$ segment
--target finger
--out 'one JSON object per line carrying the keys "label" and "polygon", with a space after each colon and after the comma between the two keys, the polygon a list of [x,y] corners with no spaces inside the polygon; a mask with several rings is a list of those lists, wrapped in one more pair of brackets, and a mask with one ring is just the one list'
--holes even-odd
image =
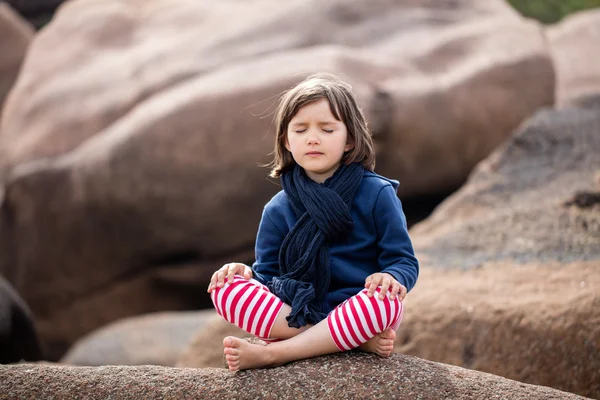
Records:
{"label": "finger", "polygon": [[368,291],[367,290],[367,295],[368,297],[372,297],[371,286],[372,281],[365,283],[365,287]]}
{"label": "finger", "polygon": [[214,272],[209,283],[208,290],[209,294],[216,286],[217,280],[217,277],[219,270],[215,272]]}
{"label": "finger", "polygon": [[216,283],[218,271],[217,271],[212,274],[209,284],[209,288],[215,284]]}
{"label": "finger", "polygon": [[221,287],[225,286],[224,285],[225,276],[227,275],[229,267],[228,263],[227,265],[226,265],[218,271],[217,278],[217,286]]}
{"label": "finger", "polygon": [[392,285],[390,291],[391,292],[390,299],[393,300],[395,299],[400,289],[400,284],[396,281],[392,283]]}
{"label": "finger", "polygon": [[399,284],[400,288],[399,292],[398,297],[400,301],[404,300],[405,297],[407,293],[407,290],[405,286]]}
{"label": "finger", "polygon": [[379,276],[375,276],[371,281],[368,293],[368,297],[373,297],[374,294],[376,290],[380,283],[381,278]]}
{"label": "finger", "polygon": [[384,278],[381,287],[382,285],[379,296],[380,300],[383,300],[387,294],[389,288],[392,282],[391,281],[389,278]]}
{"label": "finger", "polygon": [[250,267],[246,266],[244,266],[244,274],[243,274],[246,279],[250,280],[253,276],[252,269]]}
{"label": "finger", "polygon": [[229,267],[227,275],[227,283],[231,284],[233,283],[235,274],[238,272],[239,264],[233,263],[229,265]]}

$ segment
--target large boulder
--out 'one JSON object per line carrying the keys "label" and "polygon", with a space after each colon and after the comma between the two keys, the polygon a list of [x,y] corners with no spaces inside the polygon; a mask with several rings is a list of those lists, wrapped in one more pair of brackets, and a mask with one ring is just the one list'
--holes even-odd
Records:
{"label": "large boulder", "polygon": [[477,167],[467,183],[438,207],[430,217],[413,227],[411,231],[413,242],[422,260],[428,264],[443,267],[473,268],[487,261],[514,261],[519,262],[556,261],[565,263],[600,259],[600,155],[600,94],[597,101],[590,101],[588,106],[575,106],[560,110],[542,110],[532,117],[505,143]]}
{"label": "large boulder", "polygon": [[34,320],[29,308],[10,284],[0,275],[0,364],[17,362],[22,360],[31,361],[36,361],[42,359],[42,352]]}
{"label": "large boulder", "polygon": [[577,12],[569,16],[559,23],[547,28],[547,36],[555,66],[557,79],[556,94],[556,101],[558,105],[563,106],[574,102],[581,98],[600,93],[600,69],[598,65],[600,61],[598,55],[600,51],[600,8]]}
{"label": "large boulder", "polygon": [[6,97],[13,85],[16,79],[28,46],[33,36],[33,28],[25,21],[6,3],[0,1],[0,102],[0,119],[1,119],[3,104]]}
{"label": "large boulder", "polygon": [[486,400],[494,398],[559,400],[582,399],[582,397],[546,387],[529,385],[484,373],[423,360],[411,356],[395,355],[388,359],[382,359],[374,355],[346,353],[297,362],[283,367],[232,373],[223,369],[166,368],[153,366],[135,367],[118,366],[100,367],[76,367],[29,365],[0,366],[0,392],[12,398],[25,400],[43,398],[85,398],[90,400],[111,398],[128,399],[272,399],[293,400],[307,398],[332,399],[432,399],[449,398],[479,400]]}
{"label": "large boulder", "polygon": [[399,332],[396,350],[428,359],[473,368],[529,383],[550,386],[600,399],[600,101],[590,103],[589,108],[581,107],[541,111],[526,123],[518,133],[478,166],[465,186],[437,208],[431,217],[412,228],[411,233],[423,269],[417,286],[408,296],[404,322]]}
{"label": "large boulder", "polygon": [[153,313],[119,320],[96,330],[77,340],[64,357],[59,361],[63,364],[92,366],[111,365],[153,365],[174,366],[182,353],[194,336],[214,314],[212,310],[204,311],[172,312]]}
{"label": "large boulder", "polygon": [[277,3],[277,13],[272,0],[211,2],[154,0],[145,2],[73,0],[62,5],[53,21],[35,37],[20,77],[7,102],[0,132],[0,176],[7,186],[0,214],[0,267],[32,307],[51,357],[57,357],[81,334],[128,315],[167,309],[177,310],[208,305],[209,299],[198,288],[204,289],[210,274],[226,260],[252,261],[254,240],[262,206],[280,188],[266,178],[266,170],[256,165],[268,162],[272,146],[269,115],[276,95],[314,71],[336,72],[351,82],[371,122],[379,149],[378,172],[403,180],[402,197],[449,190],[464,180],[470,169],[539,106],[553,103],[554,75],[540,25],[520,18],[504,1],[410,2],[395,5],[383,0],[344,0]]}
{"label": "large boulder", "polygon": [[516,262],[488,263],[479,268],[467,271],[424,268],[417,287],[407,297],[404,321],[398,332],[395,351],[428,359],[492,373],[531,384],[543,385],[600,399],[600,261],[563,264],[555,263],[534,263],[520,264]]}

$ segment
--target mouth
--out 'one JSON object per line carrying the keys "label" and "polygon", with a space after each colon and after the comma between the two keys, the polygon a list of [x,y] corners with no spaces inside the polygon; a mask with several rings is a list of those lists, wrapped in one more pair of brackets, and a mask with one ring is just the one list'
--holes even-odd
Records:
{"label": "mouth", "polygon": [[311,156],[318,156],[323,154],[323,153],[315,151],[311,151],[311,152],[306,153],[306,155]]}

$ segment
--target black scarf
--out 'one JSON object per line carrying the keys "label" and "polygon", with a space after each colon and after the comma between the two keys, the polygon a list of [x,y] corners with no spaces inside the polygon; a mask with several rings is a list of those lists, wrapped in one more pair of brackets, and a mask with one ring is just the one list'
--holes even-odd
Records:
{"label": "black scarf", "polygon": [[350,208],[355,194],[362,181],[364,169],[360,163],[353,163],[349,165],[342,165],[322,185],[310,179],[302,168],[297,165],[290,171],[282,175],[281,184],[298,219],[283,241],[279,254],[279,277],[275,277],[267,284],[271,291],[293,309],[287,318],[289,326],[297,328],[310,324],[316,324],[328,315],[322,311],[323,300],[328,291],[330,282],[329,243],[352,229],[353,223],[350,213]]}

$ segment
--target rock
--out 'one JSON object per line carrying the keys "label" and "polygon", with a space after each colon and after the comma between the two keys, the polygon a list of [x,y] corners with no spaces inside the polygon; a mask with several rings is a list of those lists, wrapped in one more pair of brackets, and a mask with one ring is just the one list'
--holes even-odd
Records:
{"label": "rock", "polygon": [[464,187],[439,206],[427,220],[415,226],[411,232],[417,255],[422,265],[422,273],[415,288],[408,296],[404,322],[398,333],[395,350],[437,361],[477,369],[524,382],[548,386],[600,399],[600,206],[596,194],[600,193],[600,102],[590,102],[590,108],[577,107],[539,112],[512,138],[478,166]]}
{"label": "rock", "polygon": [[0,214],[0,268],[33,308],[51,359],[57,359],[78,336],[119,318],[151,311],[193,309],[209,305],[208,296],[201,294],[212,272],[226,261],[251,261],[261,208],[280,187],[266,179],[266,170],[257,166],[268,162],[272,146],[269,112],[276,95],[314,71],[336,72],[351,82],[369,116],[380,152],[378,172],[403,180],[402,196],[448,190],[463,181],[470,169],[537,107],[553,103],[553,70],[539,25],[522,19],[503,1],[439,3],[418,1],[392,6],[387,1],[341,0],[326,3],[277,3],[278,13],[272,13],[273,1],[206,3],[186,0],[133,2],[121,1],[74,1],[63,4],[52,23],[34,39],[21,78],[10,95],[0,130],[0,163],[6,191]]}
{"label": "rock", "polygon": [[600,8],[577,12],[569,16],[559,23],[547,27],[547,36],[555,66],[557,78],[557,89],[556,100],[558,105],[564,106],[591,95],[600,94],[600,72],[598,55],[600,51]]}
{"label": "rock", "polygon": [[[270,98],[299,80],[308,71],[332,70],[347,77],[354,84],[381,142],[382,168],[402,177],[404,196],[436,192],[460,184],[474,165],[485,156],[524,119],[539,107],[553,103],[554,74],[541,26],[520,17],[510,6],[499,0],[474,5],[474,0],[465,0],[451,5],[417,1],[391,8],[387,2],[374,3],[361,0],[337,0],[314,16],[312,24],[284,25],[261,12],[271,6],[272,0],[255,1],[251,6],[233,2],[224,9],[182,0],[168,3],[169,13],[164,13],[165,0],[154,0],[146,4],[142,13],[139,4],[129,5],[125,2],[92,3],[75,1],[62,7],[51,27],[34,42],[31,61],[24,70],[36,86],[24,84],[13,102],[12,117],[5,125],[4,142],[9,141],[5,164],[10,166],[37,158],[57,155],[72,149],[93,135],[100,134],[142,104],[168,92],[180,83],[225,70],[220,65],[240,66],[225,77],[219,74],[212,78],[245,80],[251,70],[256,81],[250,88],[262,88],[267,92],[256,91],[248,104],[240,104],[236,97],[225,101],[232,110],[239,110]],[[314,14],[313,8],[290,3],[281,9],[280,15]],[[74,34],[81,38],[57,54],[52,49],[54,43]],[[233,128],[247,126],[247,116],[240,112],[229,121]],[[263,135],[268,129],[270,120],[250,125],[252,133]],[[224,13],[237,24],[222,25],[217,33],[211,23],[220,21]],[[57,97],[66,102],[57,114],[46,102]],[[293,60],[318,56],[324,61],[305,65]],[[36,58],[47,60],[44,71],[34,69]],[[104,71],[117,65],[120,71],[107,80]],[[67,104],[81,104],[85,98],[85,106],[66,113]],[[210,33],[218,44],[196,40]],[[123,43],[121,39],[134,33],[137,41]],[[510,53],[498,50],[507,42],[512,42]],[[154,37],[163,30],[169,32],[158,41]],[[265,104],[254,111],[265,111],[271,104]],[[169,30],[176,19],[179,30]],[[418,181],[410,178],[417,172],[422,176]],[[246,19],[248,13],[256,14],[256,19]],[[429,157],[438,157],[434,168]],[[73,81],[80,73],[87,79]],[[257,153],[254,160],[261,159],[265,154]],[[235,95],[245,91],[242,84]],[[205,126],[210,119],[197,121]],[[373,31],[371,38],[362,31]],[[281,71],[271,72],[275,64]],[[91,23],[79,23],[88,17]],[[271,40],[279,33],[280,41]],[[250,34],[253,45],[246,43]],[[47,125],[50,116],[56,121]],[[111,52],[108,60],[103,51]],[[314,26],[320,26],[316,37]],[[62,95],[68,88],[70,96]],[[288,50],[296,54],[283,55]]]}
{"label": "rock", "polygon": [[477,400],[496,399],[583,399],[576,395],[545,387],[524,384],[489,374],[423,360],[411,356],[394,355],[388,359],[381,359],[376,356],[358,353],[345,353],[298,362],[283,367],[232,373],[222,369],[183,369],[152,366],[134,367],[120,366],[98,367],[77,367],[22,365],[0,366],[0,391],[16,399],[59,398],[69,398],[80,397],[92,400],[116,397],[123,399],[193,399],[197,398],[240,399],[303,399],[308,398],[331,399],[387,399],[391,398],[424,399],[455,398]]}
{"label": "rock", "polygon": [[232,324],[224,320],[223,318],[212,311],[214,315],[193,337],[186,349],[182,351],[176,365],[178,367],[188,367],[197,368],[210,367],[221,368],[224,366],[223,355],[223,339],[227,336],[233,336],[243,338],[254,338],[254,336],[244,331]]}
{"label": "rock", "polygon": [[26,22],[6,4],[0,1],[0,49],[2,49],[0,56],[0,117],[5,98],[15,82],[22,62],[33,35],[33,28]]}
{"label": "rock", "polygon": [[458,269],[447,271],[424,266],[419,283],[407,297],[404,321],[398,332],[395,351],[432,360],[487,372],[526,383],[548,386],[594,398],[600,398],[600,264],[596,261],[564,264],[536,263],[521,264],[506,262],[487,263],[480,268],[464,271]]}
{"label": "rock", "polygon": [[35,325],[31,312],[25,303],[11,285],[0,275],[0,364],[17,362],[22,360],[31,361],[36,361],[42,359],[42,352]]}
{"label": "rock", "polygon": [[524,124],[522,129],[477,167],[467,184],[440,205],[427,220],[414,226],[411,232],[414,245],[418,248],[421,259],[442,267],[472,268],[486,261],[507,260],[523,262],[554,260],[568,262],[600,259],[600,206],[596,203],[589,207],[579,207],[574,200],[580,193],[600,193],[600,183],[596,180],[600,170],[600,101],[587,107],[573,107],[563,110],[542,110]]}
{"label": "rock", "polygon": [[110,365],[152,365],[175,366],[177,360],[196,332],[203,327],[208,319],[213,316],[214,310],[205,311],[173,312],[154,313],[125,319],[114,322],[91,333],[78,340],[61,360],[62,364],[91,366]]}

